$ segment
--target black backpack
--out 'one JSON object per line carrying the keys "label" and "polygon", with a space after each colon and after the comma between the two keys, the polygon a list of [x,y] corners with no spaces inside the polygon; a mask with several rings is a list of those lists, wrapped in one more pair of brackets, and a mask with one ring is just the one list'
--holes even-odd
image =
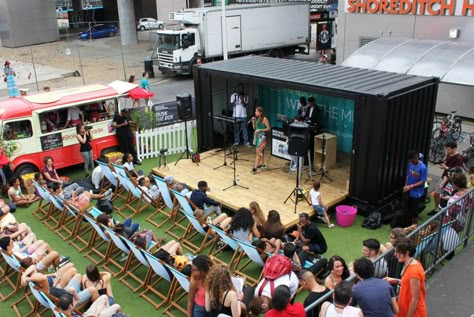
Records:
{"label": "black backpack", "polygon": [[362,224],[362,227],[369,229],[373,229],[373,230],[378,228],[382,225],[383,219],[381,212],[377,211],[372,211],[367,218],[365,218]]}
{"label": "black backpack", "polygon": [[113,206],[112,201],[108,200],[98,200],[96,206],[100,211],[107,214],[111,214],[113,211]]}

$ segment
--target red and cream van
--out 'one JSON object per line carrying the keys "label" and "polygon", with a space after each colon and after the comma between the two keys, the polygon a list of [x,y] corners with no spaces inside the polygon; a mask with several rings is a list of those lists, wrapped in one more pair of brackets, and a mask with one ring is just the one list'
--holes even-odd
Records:
{"label": "red and cream van", "polygon": [[112,124],[114,115],[126,104],[122,97],[128,97],[128,91],[136,87],[136,85],[117,81],[107,85],[96,84],[11,98],[0,102],[0,128],[4,142],[12,143],[15,149],[11,159],[14,165],[14,171],[17,176],[38,171],[43,165],[44,157],[51,156],[57,169],[75,165],[83,162],[79,149],[79,144],[76,137],[76,128],[70,124],[65,128],[68,116],[68,109],[78,108],[83,114],[85,123],[92,128],[94,138],[92,142],[94,157],[96,159],[107,152],[114,151],[119,147]]}

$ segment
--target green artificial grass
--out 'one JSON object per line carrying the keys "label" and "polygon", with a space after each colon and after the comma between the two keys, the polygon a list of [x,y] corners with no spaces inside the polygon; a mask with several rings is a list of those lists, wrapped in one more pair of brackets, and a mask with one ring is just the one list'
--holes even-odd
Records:
{"label": "green artificial grass", "polygon": [[[322,224],[318,225],[328,243],[329,248],[325,256],[329,258],[333,255],[340,255],[349,262],[361,256],[362,240],[369,238],[376,238],[382,243],[388,241],[390,228],[387,224],[376,230],[369,230],[361,227],[363,217],[357,216],[355,222],[351,227],[345,228],[337,226],[331,229]],[[36,234],[38,238],[47,242],[62,255],[68,255],[81,273],[85,273],[85,267],[91,262],[83,256],[86,251],[80,253],[69,245],[69,241],[65,242],[57,235],[31,214],[36,209],[37,203],[27,208],[18,208],[14,215],[19,222],[26,222]],[[117,303],[121,305],[123,310],[131,316],[161,316],[165,307],[155,310],[153,306],[139,296],[141,289],[134,293],[119,280],[120,276],[112,279],[113,291]],[[149,208],[133,218],[133,221],[140,223],[143,228],[154,230],[158,237],[166,236],[165,231],[171,224],[167,223],[163,228],[158,229],[144,219],[153,211]],[[16,316],[9,306],[21,297],[23,292],[20,292],[7,301],[0,303],[0,316],[5,317]],[[61,170],[59,174],[69,176],[72,180],[81,178],[84,174],[80,166]],[[141,169],[147,173],[157,165],[158,159],[143,160],[143,166],[137,166],[137,169]],[[261,270],[256,266],[249,265],[248,272],[257,278]],[[157,287],[163,291],[169,290],[169,284],[163,280]],[[230,260],[231,252],[227,251],[220,258],[225,262]],[[136,273],[143,279],[146,273],[146,268],[141,268]],[[301,301],[307,296],[304,290],[297,297],[297,301]],[[168,163],[176,160],[178,155],[168,156]],[[138,287],[140,283],[132,282],[127,277],[126,281],[130,282],[133,286]],[[120,206],[121,201],[114,201],[114,206]],[[175,310],[172,312],[177,316],[184,316]],[[5,290],[5,286],[0,286],[0,293]],[[423,212],[421,221],[427,220]],[[331,215],[332,221],[335,222],[335,215]],[[175,231],[178,236],[182,234],[179,230]],[[185,306],[186,297],[181,303]],[[161,304],[161,300],[157,298],[156,302]],[[167,241],[172,239],[168,236]]]}

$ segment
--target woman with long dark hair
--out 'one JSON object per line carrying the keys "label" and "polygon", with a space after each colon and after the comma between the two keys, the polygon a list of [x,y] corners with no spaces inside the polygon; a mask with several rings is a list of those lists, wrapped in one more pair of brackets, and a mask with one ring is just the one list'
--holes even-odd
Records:
{"label": "woman with long dark hair", "polygon": [[282,223],[281,221],[280,214],[275,210],[270,210],[268,213],[267,220],[262,229],[262,237],[270,240],[271,239],[278,239],[283,240],[284,238],[285,228]]}
{"label": "woman with long dark hair", "polygon": [[291,291],[287,285],[280,285],[275,288],[271,301],[271,308],[265,315],[265,317],[303,316],[305,316],[305,310],[303,304],[299,302],[292,304],[290,303],[291,297]]}
{"label": "woman with long dark hair", "polygon": [[206,286],[205,282],[208,274],[213,265],[213,261],[206,255],[197,255],[192,261],[192,270],[189,289],[188,296],[188,301],[187,308],[188,316],[195,317],[210,317],[209,313],[205,310],[205,300]]}
{"label": "woman with long dark hair", "polygon": [[266,221],[262,210],[260,206],[257,201],[252,201],[249,205],[249,209],[253,217],[258,231],[261,232]]}
{"label": "woman with long dark hair", "polygon": [[259,233],[255,226],[255,222],[250,211],[246,208],[240,208],[233,217],[230,225],[233,237],[246,242],[251,242],[254,235],[259,238]]}
{"label": "woman with long dark hair", "polygon": [[76,125],[76,133],[77,133],[76,137],[79,142],[80,146],[80,153],[84,160],[84,165],[85,177],[88,178],[90,174],[89,172],[93,173],[92,172],[94,168],[94,164],[93,157],[92,147],[90,143],[93,139],[93,136],[90,127],[86,128],[83,124]]}
{"label": "woman with long dark hair", "polygon": [[337,284],[346,279],[351,275],[345,261],[343,258],[337,255],[334,255],[329,259],[327,267],[331,270],[331,273],[326,277],[325,282],[325,286],[333,291]]}
{"label": "woman with long dark hair", "polygon": [[258,106],[255,111],[255,118],[252,119],[252,124],[255,131],[254,132],[256,140],[255,142],[256,148],[256,155],[254,167],[253,167],[251,172],[254,174],[257,172],[257,169],[265,169],[266,167],[264,163],[264,151],[266,144],[266,132],[270,130],[270,124],[268,118],[265,116],[263,107]]}
{"label": "woman with long dark hair", "polygon": [[82,289],[86,289],[89,287],[94,287],[97,291],[99,295],[107,295],[109,299],[109,304],[112,305],[116,302],[115,301],[112,291],[111,280],[111,274],[108,272],[99,272],[98,267],[90,263],[86,268],[86,273],[82,277]]}
{"label": "woman with long dark hair", "polygon": [[210,271],[207,276],[206,281],[205,306],[211,317],[217,317],[220,313],[234,317],[239,317],[241,314],[241,306],[231,280],[229,269],[223,265],[215,265]]}

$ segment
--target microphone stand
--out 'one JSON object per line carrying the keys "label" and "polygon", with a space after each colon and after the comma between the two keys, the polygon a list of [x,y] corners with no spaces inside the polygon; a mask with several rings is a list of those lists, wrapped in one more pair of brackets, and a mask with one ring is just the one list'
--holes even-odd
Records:
{"label": "microphone stand", "polygon": [[[232,187],[238,187],[246,189],[250,189],[247,187],[243,186],[238,183],[237,184],[236,171],[236,164],[233,164],[233,181],[232,185],[229,186],[223,189],[223,191],[224,191]],[[234,163],[236,160],[237,153],[236,151],[236,147],[234,144],[233,149],[233,151],[232,151],[234,158]]]}
{"label": "microphone stand", "polygon": [[320,181],[322,181],[323,177],[326,177],[330,182],[334,181],[328,176],[329,171],[326,169],[325,170],[326,150],[326,140],[325,135],[324,133],[322,137],[321,154],[321,167],[317,173],[317,175],[321,175],[320,177]]}

